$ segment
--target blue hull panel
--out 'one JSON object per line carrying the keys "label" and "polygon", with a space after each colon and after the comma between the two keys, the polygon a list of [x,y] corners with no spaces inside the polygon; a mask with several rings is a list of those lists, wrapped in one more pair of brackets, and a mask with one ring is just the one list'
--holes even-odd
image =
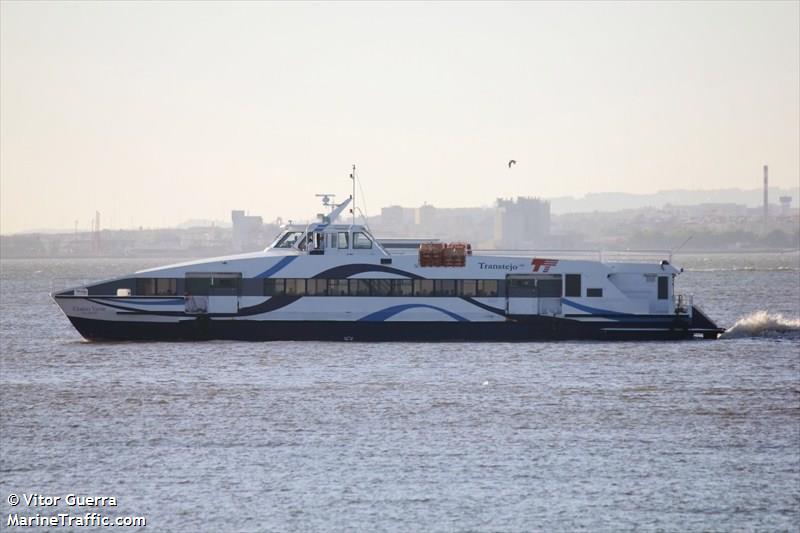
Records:
{"label": "blue hull panel", "polygon": [[658,320],[622,320],[610,322],[585,322],[571,319],[536,316],[517,321],[479,322],[464,322],[346,321],[276,321],[196,319],[172,323],[102,321],[90,319],[70,318],[73,325],[86,339],[98,341],[224,340],[259,341],[301,341],[305,340],[373,342],[388,341],[411,342],[469,341],[514,342],[537,340],[565,340],[580,339],[603,340],[672,340],[693,338],[689,323],[668,316]]}

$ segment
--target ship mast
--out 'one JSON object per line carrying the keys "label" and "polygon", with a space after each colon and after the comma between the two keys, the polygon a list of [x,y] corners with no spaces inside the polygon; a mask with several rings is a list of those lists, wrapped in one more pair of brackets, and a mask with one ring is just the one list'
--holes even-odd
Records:
{"label": "ship mast", "polygon": [[350,177],[354,183],[352,185],[353,189],[352,196],[353,204],[351,208],[352,216],[352,225],[355,225],[356,215],[356,172],[356,167],[353,163],[352,170]]}

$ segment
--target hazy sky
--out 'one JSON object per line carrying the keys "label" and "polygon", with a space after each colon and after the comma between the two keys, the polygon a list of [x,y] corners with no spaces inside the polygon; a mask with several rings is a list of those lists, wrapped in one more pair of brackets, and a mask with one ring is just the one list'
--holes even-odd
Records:
{"label": "hazy sky", "polygon": [[[491,205],[497,196],[536,195],[548,197],[604,191],[650,192],[675,188],[759,187],[763,163],[770,164],[772,185],[790,187],[800,182],[800,10],[798,2],[624,3],[301,3],[3,2],[0,11],[0,233],[11,233],[36,228],[87,228],[95,209],[102,211],[103,227],[166,226],[191,218],[229,219],[231,209],[240,208],[265,217],[310,218],[318,209],[313,193],[349,194],[349,165],[357,163],[371,214],[388,204],[452,206]],[[509,170],[505,164],[513,157],[519,165]]]}

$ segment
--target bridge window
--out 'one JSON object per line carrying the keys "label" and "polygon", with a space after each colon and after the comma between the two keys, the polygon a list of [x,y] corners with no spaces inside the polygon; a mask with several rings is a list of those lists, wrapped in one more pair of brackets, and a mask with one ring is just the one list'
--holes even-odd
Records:
{"label": "bridge window", "polygon": [[565,296],[570,297],[581,297],[581,274],[566,274],[565,279]]}
{"label": "bridge window", "polygon": [[346,232],[339,232],[338,235],[338,242],[337,244],[339,249],[347,249],[348,247],[348,233]]}
{"label": "bridge window", "polygon": [[586,292],[586,296],[589,297],[602,297],[603,295],[603,289],[601,288],[587,288]]}
{"label": "bridge window", "polygon": [[372,241],[362,232],[353,232],[353,249],[372,249]]}
{"label": "bridge window", "polygon": [[298,240],[302,235],[302,231],[294,231],[290,232],[286,232],[283,237],[281,237],[275,246],[275,248],[292,248]]}

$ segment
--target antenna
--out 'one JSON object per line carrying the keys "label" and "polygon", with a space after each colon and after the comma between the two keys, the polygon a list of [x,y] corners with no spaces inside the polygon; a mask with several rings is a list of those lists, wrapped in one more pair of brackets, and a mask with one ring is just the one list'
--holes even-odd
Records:
{"label": "antenna", "polygon": [[321,198],[324,207],[329,207],[332,211],[335,207],[335,204],[332,203],[331,200],[336,194],[321,193],[319,194],[315,194],[315,196]]}
{"label": "antenna", "polygon": [[351,208],[352,216],[352,225],[355,225],[356,211],[356,166],[354,163],[352,166],[352,171],[350,175],[351,180],[353,180],[353,185],[352,183],[353,189],[352,196],[353,204]]}
{"label": "antenna", "polygon": [[669,256],[669,260],[671,264],[672,261],[672,255],[676,253],[694,237],[693,233],[681,244],[676,248],[670,251]]}

